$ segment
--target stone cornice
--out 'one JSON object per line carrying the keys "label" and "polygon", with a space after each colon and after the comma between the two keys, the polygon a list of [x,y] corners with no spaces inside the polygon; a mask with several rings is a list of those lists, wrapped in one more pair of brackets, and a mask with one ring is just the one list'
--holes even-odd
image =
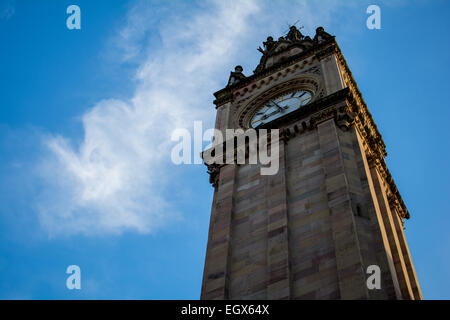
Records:
{"label": "stone cornice", "polygon": [[[287,123],[292,122],[303,119],[317,112],[325,109],[330,106],[334,105],[349,98],[350,91],[347,87],[343,89],[325,97],[315,101],[300,108],[286,115],[264,125],[259,128],[266,129],[279,128]],[[312,128],[320,118],[312,116],[309,120],[307,126]]]}
{"label": "stone cornice", "polygon": [[385,144],[365,101],[364,100],[356,82],[338,45],[336,44],[335,49],[335,53],[339,63],[343,71],[343,75],[345,84],[350,90],[348,101],[353,112],[357,114],[355,118],[354,125],[363,139],[363,144],[365,148],[366,155],[371,166],[375,166],[387,185],[387,192],[390,196],[389,201],[390,206],[395,208],[401,218],[409,219],[410,215],[393,179],[384,159],[387,155]]}
{"label": "stone cornice", "polygon": [[409,219],[410,215],[402,198],[391,174],[386,164],[385,160],[375,157],[368,156],[369,167],[375,167],[385,183],[386,191],[388,197],[389,205],[391,209],[395,209],[401,219]]}
{"label": "stone cornice", "polygon": [[[308,130],[314,129],[319,123],[333,117],[342,129],[346,129],[353,124],[354,115],[347,106],[345,102],[349,99],[350,91],[347,87],[343,89],[321,99],[315,101],[285,116],[267,124],[257,129],[257,135],[260,135],[259,129],[267,129],[268,143],[270,146],[270,129],[277,129],[281,127],[279,139],[285,143],[287,143],[291,137],[298,133],[301,134]],[[220,168],[226,165],[224,157],[225,153],[215,154],[215,159],[220,159],[221,163],[216,163],[206,164],[210,178],[210,182],[214,187],[218,187]],[[223,150],[226,140],[223,143],[211,148],[218,148]],[[237,145],[234,145],[234,159],[236,162],[236,157]],[[286,126],[287,122],[294,126],[292,129]],[[246,143],[246,157],[248,157],[248,146]],[[295,124],[296,120],[299,123]]]}

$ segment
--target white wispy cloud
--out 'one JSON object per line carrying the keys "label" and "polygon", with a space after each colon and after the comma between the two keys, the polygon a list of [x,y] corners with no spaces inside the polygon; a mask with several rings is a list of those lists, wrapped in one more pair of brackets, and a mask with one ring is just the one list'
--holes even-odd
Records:
{"label": "white wispy cloud", "polygon": [[[111,100],[100,101],[82,117],[84,140],[76,146],[62,136],[49,136],[46,143],[50,152],[40,167],[47,186],[42,195],[39,208],[41,222],[52,233],[117,233],[130,229],[140,232],[152,232],[172,219],[177,212],[163,196],[162,190],[165,182],[166,164],[170,159],[170,132],[177,127],[188,127],[195,119],[204,118],[204,112],[210,108],[203,99],[219,86],[211,82],[214,71],[223,68],[232,53],[238,51],[233,47],[247,30],[246,17],[255,13],[258,8],[251,0],[239,3],[227,4],[220,2],[208,4],[207,8],[199,10],[195,15],[160,25],[159,30],[162,41],[160,47],[146,46],[147,58],[137,71],[138,85],[134,95],[129,101]],[[136,39],[132,32],[143,33],[148,26],[143,24],[142,13],[133,8],[124,31],[120,35],[123,39],[128,58],[136,53]]]}
{"label": "white wispy cloud", "polygon": [[45,160],[40,163],[39,170],[45,182],[38,204],[40,220],[43,226],[53,235],[79,233],[88,234],[119,233],[128,230],[144,233],[153,232],[175,218],[179,213],[164,195],[165,178],[169,169],[171,141],[170,134],[174,128],[190,128],[194,120],[210,119],[214,109],[211,105],[211,94],[224,85],[231,63],[251,52],[252,58],[257,57],[255,47],[269,34],[275,35],[286,29],[286,23],[304,18],[301,23],[311,31],[321,22],[326,24],[334,7],[334,2],[316,2],[311,5],[306,1],[272,3],[246,0],[242,1],[220,1],[203,3],[200,8],[183,13],[178,11],[164,21],[159,21],[148,2],[140,1],[129,11],[127,22],[114,41],[123,53],[123,62],[141,56],[141,62],[136,72],[137,87],[133,96],[127,101],[108,99],[99,102],[82,116],[84,137],[79,145],[58,135],[47,136],[45,143],[48,148]]}

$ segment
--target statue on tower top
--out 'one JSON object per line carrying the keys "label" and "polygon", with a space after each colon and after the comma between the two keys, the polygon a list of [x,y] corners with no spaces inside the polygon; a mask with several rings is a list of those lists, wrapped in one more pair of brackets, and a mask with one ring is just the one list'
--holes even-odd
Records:
{"label": "statue on tower top", "polygon": [[273,37],[269,36],[268,38],[267,36],[267,41],[263,42],[264,47],[265,49],[260,48],[262,47],[258,47],[258,51],[260,51],[263,55],[270,51],[274,46],[276,43],[273,39]]}
{"label": "statue on tower top", "polygon": [[288,33],[284,39],[296,42],[294,41],[301,41],[303,38],[303,36],[301,32],[297,29],[295,25],[291,26]]}
{"label": "statue on tower top", "polygon": [[[267,68],[294,55],[297,55],[334,37],[326,32],[323,27],[319,27],[316,29],[316,33],[313,40],[310,36],[303,35],[299,30],[303,28],[295,26],[298,21],[293,25],[289,25],[289,29],[283,32],[284,36],[279,37],[276,42],[273,37],[269,36],[266,41],[263,42],[263,47],[259,46],[257,49],[262,55],[260,62],[254,71],[254,73],[258,73]],[[241,74],[235,71],[232,83],[236,80],[242,79]]]}

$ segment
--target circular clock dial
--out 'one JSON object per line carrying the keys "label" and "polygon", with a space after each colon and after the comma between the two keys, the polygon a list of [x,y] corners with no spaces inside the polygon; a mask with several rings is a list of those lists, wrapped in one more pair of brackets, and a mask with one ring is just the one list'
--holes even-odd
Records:
{"label": "circular clock dial", "polygon": [[311,101],[313,96],[312,92],[308,90],[299,90],[297,91],[291,92],[283,95],[277,98],[269,100],[267,104],[261,108],[254,114],[249,123],[249,128],[256,128],[266,123],[270,122],[287,114],[305,105]]}

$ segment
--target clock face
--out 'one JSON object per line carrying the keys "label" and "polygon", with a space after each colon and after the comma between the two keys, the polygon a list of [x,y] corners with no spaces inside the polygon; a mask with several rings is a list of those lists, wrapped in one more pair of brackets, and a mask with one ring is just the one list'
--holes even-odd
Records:
{"label": "clock face", "polygon": [[310,90],[299,90],[297,91],[291,92],[283,95],[277,98],[269,100],[267,104],[258,110],[255,114],[251,119],[249,123],[249,128],[256,128],[264,124],[272,121],[300,108],[308,103],[312,100],[313,94]]}

